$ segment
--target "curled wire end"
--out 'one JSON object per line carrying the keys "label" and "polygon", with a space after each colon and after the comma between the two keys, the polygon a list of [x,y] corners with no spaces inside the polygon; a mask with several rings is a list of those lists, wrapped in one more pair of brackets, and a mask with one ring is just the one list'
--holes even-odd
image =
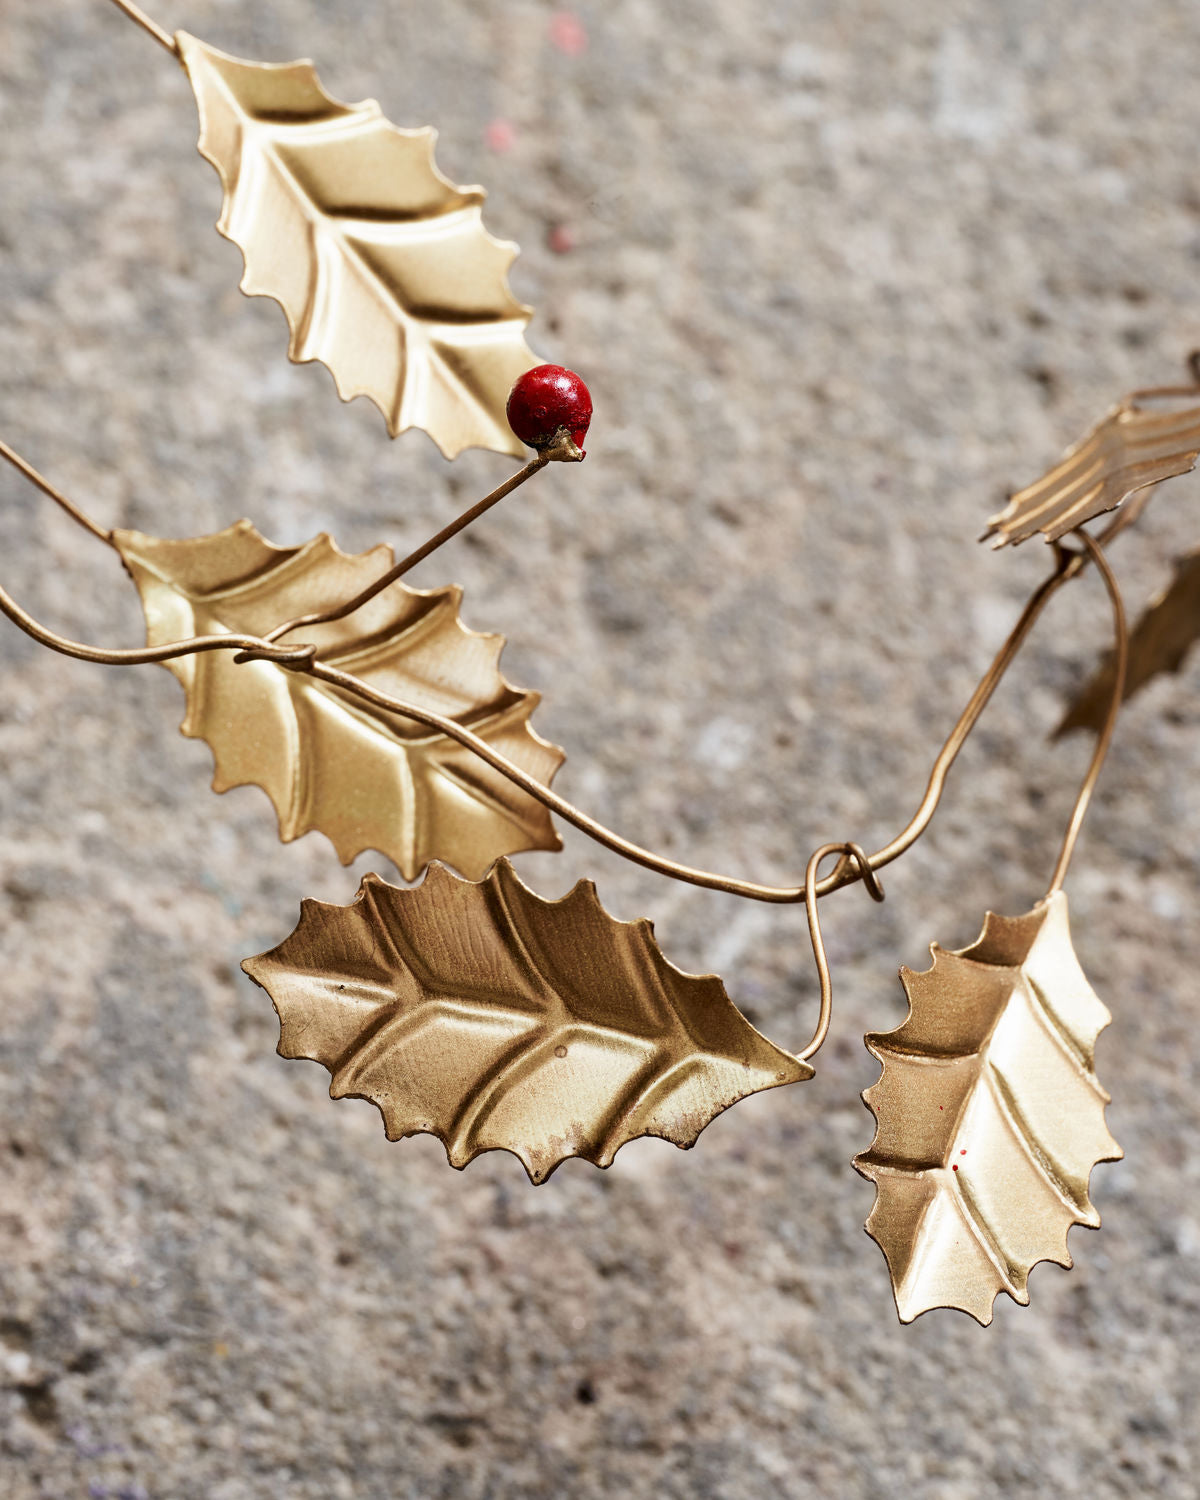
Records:
{"label": "curled wire end", "polygon": [[[829,853],[838,853],[841,857],[825,884],[832,882],[837,886],[848,883],[854,878],[861,878],[873,900],[881,903],[885,898],[883,887],[868,856],[861,845],[852,842],[824,845],[817,863]],[[847,872],[852,868],[856,869],[858,877],[850,877]]]}
{"label": "curled wire end", "polygon": [[841,846],[843,857],[857,866],[862,882],[873,900],[882,903],[885,899],[885,892],[881,882],[864,849],[858,843],[847,843]]}

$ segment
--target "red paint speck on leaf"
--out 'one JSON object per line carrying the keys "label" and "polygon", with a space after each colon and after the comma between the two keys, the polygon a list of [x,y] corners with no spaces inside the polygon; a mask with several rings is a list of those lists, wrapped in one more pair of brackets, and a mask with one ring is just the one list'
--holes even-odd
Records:
{"label": "red paint speck on leaf", "polygon": [[952,1170],[956,1172],[959,1170],[959,1166],[955,1163],[952,1167]]}
{"label": "red paint speck on leaf", "polygon": [[943,1111],[944,1109],[944,1107],[943,1106],[939,1106],[939,1111]]}
{"label": "red paint speck on leaf", "polygon": [[547,244],[549,249],[556,254],[566,254],[575,249],[577,241],[574,233],[569,226],[562,224],[556,224],[550,230],[547,237]]}
{"label": "red paint speck on leaf", "polygon": [[964,1155],[967,1154],[966,1150],[965,1148],[960,1150],[960,1155]]}
{"label": "red paint speck on leaf", "polygon": [[550,39],[553,46],[561,53],[570,57],[580,56],[587,50],[588,42],[586,30],[581,20],[570,12],[560,11],[553,16],[550,23]]}
{"label": "red paint speck on leaf", "polygon": [[516,129],[508,120],[498,118],[492,121],[485,127],[484,138],[486,145],[493,151],[499,154],[505,153],[511,150],[516,140]]}

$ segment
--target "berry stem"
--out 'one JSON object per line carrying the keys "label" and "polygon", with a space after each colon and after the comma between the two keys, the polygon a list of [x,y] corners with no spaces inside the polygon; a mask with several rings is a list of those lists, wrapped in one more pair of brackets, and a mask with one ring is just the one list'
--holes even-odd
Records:
{"label": "berry stem", "polygon": [[64,495],[31,465],[4,442],[0,440],[0,455],[26,478],[57,504],[78,524],[109,545],[113,545],[112,533],[101,526]]}
{"label": "berry stem", "polygon": [[178,56],[178,48],[170,34],[160,27],[131,0],[113,0],[114,4],[128,17],[155,39],[162,47],[173,55]]}
{"label": "berry stem", "polygon": [[403,558],[366,588],[341,605],[330,610],[298,616],[276,627],[264,638],[273,643],[293,630],[326,623],[346,617],[383,591],[452,538],[458,534],[544,467],[554,455],[547,449],[420,546]]}

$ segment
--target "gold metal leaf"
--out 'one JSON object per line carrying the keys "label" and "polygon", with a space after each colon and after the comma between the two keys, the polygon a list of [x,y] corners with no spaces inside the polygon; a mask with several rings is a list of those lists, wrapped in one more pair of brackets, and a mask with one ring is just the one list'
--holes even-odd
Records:
{"label": "gold metal leaf", "polygon": [[[1170,584],[1151,601],[1131,632],[1124,695],[1126,700],[1159,674],[1179,671],[1192,645],[1200,638],[1200,549],[1175,560],[1175,574]],[[1078,728],[1100,731],[1113,693],[1114,664],[1111,652],[1081,690],[1056,731],[1057,736]]]}
{"label": "gold metal leaf", "polygon": [[1111,1018],[1081,971],[1069,937],[1066,897],[1061,891],[1026,915],[1009,919],[989,913],[978,942],[956,953],[932,945],[933,967],[921,973],[901,971],[911,1010],[898,1030],[866,1037],[868,1049],[884,1064],[880,1080],[862,1096],[876,1117],[877,1133],[869,1151],[854,1160],[858,1171],[877,1185],[877,1198],[866,1227],[887,1257],[900,1319],[907,1323],[934,1306],[960,1308],[988,1325],[999,1291],[1027,1305],[1029,1271],[1042,1259],[1071,1266],[1066,1233],[1076,1222],[1099,1228],[1100,1219],[1088,1196],[1092,1166],[1123,1155],[1103,1120],[1108,1097],[1093,1072],[1095,1039]]}
{"label": "gold metal leaf", "polygon": [[348,106],[324,92],[309,61],[270,66],[232,58],[181,32],[175,38],[199,105],[200,151],[221,176],[225,197],[217,229],[241,248],[246,262],[242,291],[276,298],[289,321],[291,360],[327,364],[344,401],[365,394],[380,407],[393,437],[415,425],[430,434],[448,459],[472,445],[518,455],[525,451],[506,423],[505,402],[513,382],[538,361],[523,337],[533,311],[513,298],[506,276],[518,247],[492,237],[481,225],[482,188],[455,186],[433,164],[435,130],[404,130],[389,123],[374,100]]}
{"label": "gold metal leaf", "polygon": [[1128,400],[1117,407],[1064,455],[1063,459],[1042,478],[1013,495],[1004,510],[991,518],[986,535],[995,536],[994,546],[1019,543],[1039,532],[1052,542],[1097,515],[1116,508],[1135,493],[1168,478],[1191,471],[1200,455],[1200,405],[1177,410],[1142,407]]}
{"label": "gold metal leaf", "polygon": [[[479,877],[503,853],[561,847],[544,807],[446,736],[363,703],[328,684],[264,661],[237,663],[223,650],[166,662],[188,693],[182,733],[207,740],[215,757],[214,791],[250,783],[264,788],[275,806],[283,842],[316,828],[328,835],[344,864],[369,847],[382,851],[411,880],[435,856]],[[322,658],[379,689],[458,720],[547,785],[565,756],[537,735],[528,723],[540,695],[512,687],[497,669],[504,637],[469,631],[457,617],[462,592],[454,586],[421,593],[395,583],[349,617],[303,630]],[[330,608],[355,594],[393,565],[392,549],[384,544],[355,557],[341,552],[325,533],[297,548],[274,547],[244,520],[222,532],[189,540],[164,540],[120,530],[113,539],[141,594],[151,646],[209,632],[261,635],[296,614]]]}
{"label": "gold metal leaf", "polygon": [[368,874],[348,908],[306,899],[298,928],[279,946],[242,966],[268,993],[281,1017],[280,1055],[319,1061],[332,1073],[331,1097],[366,1097],[380,1109],[389,1140],[429,1132],[444,1142],[451,1165],[461,1168],[481,1152],[503,1148],[517,1155],[536,1184],[572,1155],[607,1167],[623,1143],[650,1134],[688,1148],[714,1116],[753,1092],[811,1078],[814,1069],[765,1040],[736,1010],[717,977],[684,974],[664,959],[649,921],[618,922],[605,912],[588,880],[557,902],[540,899],[502,859],[482,883],[465,883],[435,863],[420,886],[404,891]]}

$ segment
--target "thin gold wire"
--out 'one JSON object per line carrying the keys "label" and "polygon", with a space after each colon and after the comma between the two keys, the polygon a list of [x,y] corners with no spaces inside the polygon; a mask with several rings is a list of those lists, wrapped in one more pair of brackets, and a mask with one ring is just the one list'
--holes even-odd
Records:
{"label": "thin gold wire", "polygon": [[600,844],[645,868],[701,887],[771,903],[794,903],[804,899],[804,886],[777,887],[738,879],[683,865],[636,844],[603,825],[542,784],[462,725],[437,713],[373,689],[355,677],[315,659],[303,669],[323,681],[340,688],[381,709],[425,725],[464,746],[546,807]]}
{"label": "thin gold wire", "polygon": [[[1073,560],[1061,560],[1055,570],[1031,595],[1015,625],[972,695],[934,762],[921,803],[912,819],[899,834],[870,857],[871,869],[883,868],[905,853],[924,833],[940,804],[949,772],[983,712],[1050,599],[1072,574]],[[828,879],[834,881],[848,873],[849,865],[845,856]]]}
{"label": "thin gold wire", "polygon": [[178,56],[178,48],[175,41],[170,34],[160,27],[131,0],[113,0],[114,4],[130,19],[142,28],[162,46],[173,55]]}
{"label": "thin gold wire", "polygon": [[1096,742],[1090,762],[1075,802],[1058,859],[1045,899],[1049,899],[1061,889],[1093,794],[1110,746],[1123,699],[1128,662],[1128,625],[1121,590],[1101,545],[1087,533],[1081,530],[1076,533],[1085,546],[1105,585],[1113,610],[1115,645],[1115,663],[1112,695],[1104,723]]}
{"label": "thin gold wire", "polygon": [[74,641],[49,630],[16,603],[4,589],[0,587],[0,612],[39,643],[69,657],[103,665],[137,665],[163,662],[186,655],[230,649],[252,652],[255,659],[266,659],[284,667],[303,670],[313,659],[316,646],[302,644],[291,647],[281,647],[252,636],[225,634],[194,637],[161,646],[129,649],[112,649],[95,647]]}
{"label": "thin gold wire", "polygon": [[[463,746],[546,807],[601,845],[654,872],[704,888],[769,903],[790,904],[808,900],[805,884],[774,886],[723,875],[682,864],[636,844],[603,825],[542,784],[458,722],[374,689],[353,675],[327,665],[315,656],[315,646],[280,647],[271,639],[242,636],[199,637],[137,651],[109,651],[70,641],[45,629],[0,590],[0,610],[37,640],[65,654],[100,664],[126,665],[165,660],[199,651],[234,648],[242,661],[261,659],[310,674],[381,709],[433,729]],[[1091,552],[1072,553],[1059,547],[1055,572],[1036,589],[938,754],[917,813],[894,839],[863,861],[844,852],[836,868],[822,880],[815,880],[813,899],[818,899],[894,861],[918,839],[930,822],[942,796],[948,771],[1043,609],[1059,588],[1092,561]],[[95,535],[107,540],[110,535],[37,475],[38,486]],[[1118,519],[1100,536],[1101,543],[1120,527]],[[28,475],[30,468],[18,459],[15,466]]]}
{"label": "thin gold wire", "polygon": [[[328,666],[317,659],[304,670],[383,709],[417,721],[452,738],[595,841],[635,863],[669,877],[702,887],[769,903],[792,904],[806,899],[805,885],[775,886],[739,879],[692,867],[647,850],[607,828],[537,781],[457,722],[372,689],[351,675]],[[902,855],[925,831],[941,799],[950,767],[1045,606],[1060,586],[1079,572],[1088,559],[1085,554],[1062,555],[1055,572],[1035,591],[938,755],[918,811],[902,831],[880,850],[866,857],[865,866],[845,854],[833,872],[815,885],[817,898],[861,878],[861,868],[880,869]]]}
{"label": "thin gold wire", "polygon": [[430,539],[401,560],[368,587],[341,605],[328,611],[298,616],[271,630],[264,638],[273,643],[292,630],[326,623],[344,618],[375,597],[538,472],[551,460],[549,451],[540,454]]}
{"label": "thin gold wire", "polygon": [[884,901],[884,892],[867,856],[859,844],[847,843],[826,843],[814,852],[807,865],[805,879],[805,900],[810,937],[820,985],[820,1006],[817,1024],[811,1039],[804,1049],[796,1054],[800,1061],[808,1061],[822,1046],[828,1034],[832,1013],[832,981],[818,914],[817,871],[822,861],[830,854],[837,853],[855,864],[872,899],[878,902]]}
{"label": "thin gold wire", "polygon": [[[1128,628],[1121,592],[1102,546],[1134,520],[1144,503],[1126,507],[1097,540],[1080,528],[1081,554],[1056,546],[1056,571],[1033,592],[1015,625],[973,693],[934,762],[921,803],[905,829],[872,855],[853,842],[823,844],[809,859],[802,886],[778,887],[727,877],[670,860],[623,838],[551,791],[457,722],[369,687],[366,683],[317,659],[315,645],[278,646],[279,638],[296,630],[345,618],[390,586],[538,472],[554,454],[543,452],[399,562],[370,586],[333,610],[294,617],[262,637],[226,634],[194,637],[156,647],[113,650],[78,643],[45,628],[0,587],[0,611],[39,643],[70,657],[104,665],[150,664],[212,650],[235,650],[239,661],[264,660],[311,675],[384,710],[425,725],[464,746],[546,807],[604,846],[646,868],[695,885],[768,902],[805,903],[811,943],[820,984],[820,1010],[813,1036],[797,1058],[807,1062],[826,1041],[832,1014],[832,983],[818,912],[818,898],[861,878],[873,900],[885,899],[876,872],[899,857],[921,837],[937,810],[952,765],[1049,600],[1091,560],[1099,572],[1112,604],[1115,636],[1115,667],[1112,700],[1073,808],[1045,900],[1061,890],[1111,742],[1123,697],[1128,658]],[[92,535],[113,546],[113,533],[98,524],[1,440],[0,455]],[[180,54],[175,40],[131,0],[112,0],[118,9],[175,57]],[[1191,394],[1195,386],[1150,388],[1132,393],[1127,402]],[[823,881],[817,880],[820,864],[832,854],[840,855],[836,868]],[[1200,350],[1189,357],[1189,373],[1200,384]]]}
{"label": "thin gold wire", "polygon": [[[1128,655],[1128,630],[1121,591],[1101,545],[1081,528],[1077,533],[1103,580],[1113,606],[1116,662],[1114,688],[1104,724],[1071,814],[1052,882],[1043,900],[1050,900],[1061,888],[1112,738],[1123,697]],[[1056,550],[1059,568],[1031,599],[1019,621],[938,758],[921,811],[905,833],[907,840],[898,852],[910,846],[930,820],[945,781],[945,774],[991,693],[986,690],[990,677],[997,683],[1028,632],[1044,599],[1038,598],[1072,570],[1079,556],[1060,546]],[[875,873],[879,856],[868,857],[857,843],[828,843],[815,851],[806,868],[805,897],[810,937],[820,985],[820,1011],[813,1038],[797,1056],[801,1061],[809,1061],[826,1041],[832,1014],[832,982],[820,925],[816,876],[820,863],[831,853],[840,853],[839,870],[848,864],[856,868],[874,901],[882,901],[885,895]],[[1108,530],[1115,533],[1120,528],[1114,523]],[[902,842],[898,838],[889,849]]]}
{"label": "thin gold wire", "polygon": [[4,442],[0,440],[0,455],[32,483],[57,504],[81,526],[109,545],[113,545],[112,532],[105,529],[79,508],[26,461]]}

